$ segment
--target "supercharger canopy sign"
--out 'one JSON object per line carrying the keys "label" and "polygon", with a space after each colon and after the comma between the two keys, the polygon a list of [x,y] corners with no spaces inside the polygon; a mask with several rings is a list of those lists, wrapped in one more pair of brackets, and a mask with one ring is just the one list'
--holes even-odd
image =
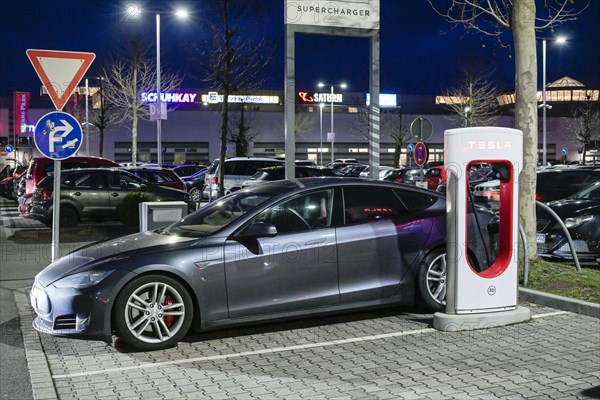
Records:
{"label": "supercharger canopy sign", "polygon": [[380,0],[286,0],[285,5],[285,24],[307,25],[327,27],[374,29],[379,29],[380,25]]}

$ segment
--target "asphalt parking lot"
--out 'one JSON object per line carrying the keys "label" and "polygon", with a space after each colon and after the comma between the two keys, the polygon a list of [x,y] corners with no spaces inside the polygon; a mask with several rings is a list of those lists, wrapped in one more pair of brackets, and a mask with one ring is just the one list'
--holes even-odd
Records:
{"label": "asphalt parking lot", "polygon": [[[130,398],[160,399],[211,398],[309,399],[512,398],[600,398],[600,319],[529,303],[521,303],[532,310],[532,320],[523,324],[464,332],[440,332],[432,329],[432,316],[415,309],[387,309],[269,324],[188,335],[177,347],[157,352],[134,352],[116,343],[53,337],[37,333],[31,326],[33,313],[28,303],[28,292],[35,270],[41,270],[47,261],[44,255],[32,256],[48,244],[48,228],[18,226],[11,213],[2,208],[2,290],[12,289],[12,304],[6,304],[7,297],[3,296],[2,310],[14,304],[20,341],[2,338],[2,347],[23,354],[23,382],[30,384],[30,392],[3,394],[5,398],[68,399],[99,399]],[[83,227],[76,232],[64,235],[65,245],[76,246],[83,239],[88,240],[105,234],[89,227]],[[6,380],[15,364],[2,357],[2,387],[15,384]],[[14,250],[28,245],[38,247],[24,251]],[[17,252],[7,257],[8,250]]]}

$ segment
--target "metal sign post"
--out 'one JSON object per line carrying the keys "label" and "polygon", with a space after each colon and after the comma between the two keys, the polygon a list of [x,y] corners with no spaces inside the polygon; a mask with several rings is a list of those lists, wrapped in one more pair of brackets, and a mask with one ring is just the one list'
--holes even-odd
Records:
{"label": "metal sign post", "polygon": [[28,57],[57,110],[41,117],[35,127],[34,134],[34,141],[37,148],[43,155],[54,160],[53,205],[52,250],[52,262],[59,258],[60,201],[61,160],[71,157],[78,151],[82,144],[83,134],[81,126],[77,120],[69,114],[61,112],[67,102],[95,58],[95,53],[30,49],[25,52]]}

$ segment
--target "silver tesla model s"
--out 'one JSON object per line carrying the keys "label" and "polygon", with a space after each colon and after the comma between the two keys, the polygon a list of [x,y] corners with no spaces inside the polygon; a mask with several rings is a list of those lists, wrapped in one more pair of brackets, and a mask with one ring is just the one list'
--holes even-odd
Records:
{"label": "silver tesla model s", "polygon": [[[31,304],[37,314],[33,327],[48,334],[111,339],[115,334],[124,342],[140,350],[160,349],[176,345],[191,328],[202,330],[231,325],[385,305],[410,305],[417,301],[434,310],[442,309],[445,302],[445,250],[446,208],[444,196],[434,192],[396,183],[344,178],[310,178],[270,182],[239,191],[213,202],[169,227],[156,231],[139,233],[89,245],[59,259],[37,275],[30,295]],[[491,212],[481,209],[476,212],[481,229],[470,229],[484,238],[474,237],[466,255],[475,270],[486,269],[494,259],[496,236]]]}

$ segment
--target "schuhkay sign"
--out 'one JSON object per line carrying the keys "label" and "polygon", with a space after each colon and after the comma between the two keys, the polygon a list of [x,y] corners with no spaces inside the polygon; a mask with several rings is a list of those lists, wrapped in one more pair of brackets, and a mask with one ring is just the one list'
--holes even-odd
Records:
{"label": "schuhkay sign", "polygon": [[318,0],[286,0],[285,5],[285,24],[303,25],[324,26],[346,28],[379,29],[380,25],[380,0]]}

